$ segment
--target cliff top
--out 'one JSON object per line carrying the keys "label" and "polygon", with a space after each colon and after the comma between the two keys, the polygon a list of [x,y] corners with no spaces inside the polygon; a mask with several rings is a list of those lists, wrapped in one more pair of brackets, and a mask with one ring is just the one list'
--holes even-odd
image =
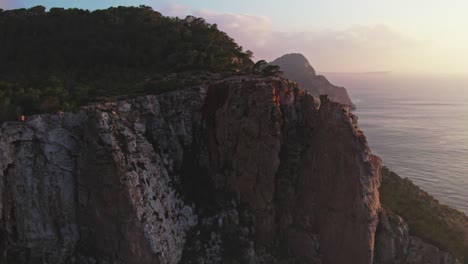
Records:
{"label": "cliff top", "polygon": [[153,93],[153,87],[158,86],[165,90],[181,84],[179,78],[166,78],[170,74],[189,72],[206,72],[220,74],[224,76],[249,73],[253,67],[252,52],[243,50],[233,39],[213,25],[200,18],[189,16],[184,19],[165,16],[147,6],[135,7],[115,7],[103,10],[92,11],[76,9],[51,8],[48,12],[43,5],[27,9],[0,11],[0,111],[0,120],[14,120],[21,114],[49,113],[59,110],[66,111],[101,97],[127,95],[137,95]]}

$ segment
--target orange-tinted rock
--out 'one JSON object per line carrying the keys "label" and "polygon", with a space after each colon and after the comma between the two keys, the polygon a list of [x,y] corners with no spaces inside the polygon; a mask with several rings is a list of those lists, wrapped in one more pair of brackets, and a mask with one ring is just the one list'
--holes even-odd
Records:
{"label": "orange-tinted rock", "polygon": [[[213,89],[224,90],[229,86],[227,98],[220,97],[226,104],[216,109],[216,120],[211,129],[216,143],[216,147],[211,147],[211,160],[218,166],[217,181],[221,175],[226,178],[222,180],[227,187],[239,195],[241,203],[246,203],[254,217],[256,244],[265,246],[276,240],[281,244],[291,245],[290,251],[300,259],[311,259],[311,245],[315,245],[325,261],[332,263],[349,263],[349,259],[355,259],[356,263],[372,263],[375,232],[378,218],[377,214],[380,206],[378,196],[380,160],[371,154],[366,142],[356,128],[351,114],[339,104],[331,102],[326,97],[322,97],[320,106],[313,97],[298,89],[294,84],[273,78],[260,81],[256,80],[248,80],[244,82],[221,82]],[[310,239],[318,234],[317,241]],[[213,101],[208,94],[207,102]]]}

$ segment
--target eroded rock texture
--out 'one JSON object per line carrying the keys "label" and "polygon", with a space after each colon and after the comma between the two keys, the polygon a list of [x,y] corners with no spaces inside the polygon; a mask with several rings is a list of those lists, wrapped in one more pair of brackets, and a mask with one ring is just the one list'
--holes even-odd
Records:
{"label": "eroded rock texture", "polygon": [[61,263],[74,253],[74,249],[79,237],[79,230],[76,220],[76,214],[75,191],[77,186],[76,181],[76,158],[80,148],[84,115],[80,114],[67,114],[63,116],[54,115],[46,117],[40,116],[31,118],[27,123],[14,123],[4,124],[0,133],[0,207],[1,217],[0,224],[2,263]]}
{"label": "eroded rock texture", "polygon": [[400,232],[394,218],[384,218],[376,238],[380,207],[378,196],[380,159],[372,155],[354,116],[343,107],[325,97],[314,98],[290,82],[279,78],[239,78],[220,81],[207,86],[195,87],[155,96],[147,96],[115,102],[90,105],[74,113],[31,116],[26,122],[11,122],[3,124],[0,134],[0,233],[0,263],[169,263],[337,263],[374,263],[374,247],[382,262],[410,258],[414,252],[430,252],[416,240]]}
{"label": "eroded rock texture", "polygon": [[376,262],[378,264],[389,264],[406,263],[406,258],[408,254],[409,240],[409,228],[402,218],[387,210],[382,209],[380,216],[380,220],[376,236],[377,243],[375,248]]}
{"label": "eroded rock texture", "polygon": [[409,246],[407,259],[406,263],[409,264],[423,263],[434,264],[461,264],[458,260],[446,252],[440,250],[436,247],[427,243],[416,237],[410,237],[410,242]]}
{"label": "eroded rock texture", "polygon": [[375,249],[376,260],[375,261],[376,264],[418,264],[422,263],[429,264],[461,264],[458,260],[446,252],[440,250],[436,247],[429,244],[416,237],[410,235],[408,226],[401,217],[387,210],[382,209],[380,217],[380,221],[376,236],[377,243]]}

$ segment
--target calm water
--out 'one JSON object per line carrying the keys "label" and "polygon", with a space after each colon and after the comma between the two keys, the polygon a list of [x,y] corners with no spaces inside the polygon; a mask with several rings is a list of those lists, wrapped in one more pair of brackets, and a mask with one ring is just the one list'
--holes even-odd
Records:
{"label": "calm water", "polygon": [[468,77],[439,77],[409,76],[389,74],[376,75],[368,74],[326,74],[332,83],[346,87],[357,107],[356,113],[359,118],[360,127],[365,132],[370,146],[374,153],[383,159],[384,164],[403,177],[407,177],[434,196],[442,203],[456,208],[468,214]]}

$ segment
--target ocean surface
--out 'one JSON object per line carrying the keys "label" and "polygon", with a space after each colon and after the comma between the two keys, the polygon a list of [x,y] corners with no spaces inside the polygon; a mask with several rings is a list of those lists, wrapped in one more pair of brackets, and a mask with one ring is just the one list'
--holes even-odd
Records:
{"label": "ocean surface", "polygon": [[346,87],[353,101],[357,105],[357,109],[354,113],[359,117],[359,125],[366,135],[372,151],[383,159],[383,164],[403,177],[407,177],[432,195],[442,203],[458,209],[468,215],[468,77],[456,76],[415,76],[391,74],[335,74],[325,73],[326,77],[335,85]]}

